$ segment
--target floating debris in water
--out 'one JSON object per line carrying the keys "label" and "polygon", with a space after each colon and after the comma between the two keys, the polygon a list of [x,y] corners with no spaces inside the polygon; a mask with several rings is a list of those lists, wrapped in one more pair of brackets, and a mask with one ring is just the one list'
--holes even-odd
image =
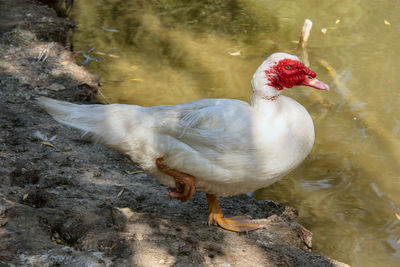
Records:
{"label": "floating debris in water", "polygon": [[241,55],[241,51],[240,50],[235,52],[229,53],[231,56],[240,56]]}
{"label": "floating debris in water", "polygon": [[95,47],[91,47],[86,51],[74,51],[75,54],[83,54],[81,55],[85,58],[84,60],[81,64],[82,66],[86,66],[90,64],[90,61],[96,61],[96,62],[100,61],[100,59],[87,55],[95,50]]}
{"label": "floating debris in water", "polygon": [[372,182],[371,181],[370,185],[373,190],[376,194],[377,196],[382,197],[383,197],[383,195],[378,187],[376,183]]}
{"label": "floating debris in water", "polygon": [[107,28],[103,26],[102,25],[101,29],[107,31],[117,33],[119,32],[119,30],[111,28]]}
{"label": "floating debris in water", "polygon": [[102,55],[103,56],[107,56],[115,58],[119,58],[119,56],[112,54],[105,53],[103,52],[95,52],[95,54]]}
{"label": "floating debris in water", "polygon": [[326,28],[322,28],[321,31],[324,35],[325,34],[327,33],[327,29]]}
{"label": "floating debris in water", "polygon": [[390,22],[385,19],[384,22],[384,24],[390,26],[392,24]]}
{"label": "floating debris in water", "polygon": [[94,61],[98,62],[100,59],[92,57],[88,56],[90,55],[83,54],[83,55],[85,59],[81,64],[83,66],[89,65],[90,63],[90,61]]}
{"label": "floating debris in water", "polygon": [[335,22],[335,24],[339,24],[340,23],[340,19],[337,19]]}
{"label": "floating debris in water", "polygon": [[136,82],[142,82],[143,80],[144,79],[136,78],[132,78],[129,80]]}
{"label": "floating debris in water", "polygon": [[311,20],[307,19],[305,19],[300,36],[298,45],[297,49],[300,54],[300,58],[301,58],[304,64],[304,65],[308,67],[310,64],[308,54],[308,52],[306,48],[308,40],[309,39],[312,27],[313,24]]}

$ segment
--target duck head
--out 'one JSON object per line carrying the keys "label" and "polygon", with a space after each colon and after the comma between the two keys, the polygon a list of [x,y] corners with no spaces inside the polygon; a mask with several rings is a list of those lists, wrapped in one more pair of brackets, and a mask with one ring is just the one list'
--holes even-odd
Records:
{"label": "duck head", "polygon": [[253,96],[260,97],[267,99],[275,99],[280,94],[283,89],[301,85],[315,88],[321,90],[329,90],[329,86],[315,78],[317,74],[305,66],[297,56],[292,55],[285,53],[275,53],[270,56],[262,63],[253,76],[252,81]]}

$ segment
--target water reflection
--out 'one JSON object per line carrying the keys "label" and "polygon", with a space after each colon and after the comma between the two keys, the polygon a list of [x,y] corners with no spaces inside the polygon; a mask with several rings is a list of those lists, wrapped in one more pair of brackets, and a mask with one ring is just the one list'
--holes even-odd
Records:
{"label": "water reflection", "polygon": [[[113,102],[138,104],[148,106],[160,104],[172,104],[209,97],[222,97],[249,100],[251,76],[261,61],[269,54],[276,51],[293,52],[304,20],[308,18],[315,22],[308,47],[311,66],[323,81],[331,81],[332,91],[327,94],[305,89],[287,90],[286,94],[296,99],[306,107],[315,120],[316,142],[311,154],[301,167],[275,185],[256,193],[256,197],[271,199],[289,204],[300,210],[301,220],[314,234],[314,251],[357,266],[397,266],[400,259],[400,225],[394,214],[400,212],[400,195],[399,172],[400,151],[398,138],[400,129],[399,110],[400,94],[398,68],[400,45],[400,2],[385,0],[372,2],[364,0],[353,1],[274,1],[270,0],[214,1],[97,1],[83,0],[76,2],[73,12],[74,20],[78,25],[74,35],[75,50],[91,51],[89,55],[100,59],[99,63],[90,60],[90,70],[101,75],[103,93]],[[325,60],[336,72],[336,76],[329,69],[319,60]]]}

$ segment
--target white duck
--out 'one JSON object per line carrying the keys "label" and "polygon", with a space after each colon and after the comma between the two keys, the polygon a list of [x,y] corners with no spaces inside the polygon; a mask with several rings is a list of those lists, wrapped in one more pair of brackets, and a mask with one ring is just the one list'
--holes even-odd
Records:
{"label": "white duck", "polygon": [[259,225],[251,223],[247,217],[224,218],[218,203],[217,196],[229,196],[254,191],[274,183],[300,164],[311,150],[314,142],[314,129],[312,119],[304,107],[294,100],[281,94],[283,89],[299,85],[309,86],[322,90],[329,90],[328,86],[315,78],[316,74],[305,66],[298,57],[284,53],[275,53],[266,59],[257,70],[252,79],[253,92],[250,105],[242,101],[231,99],[206,99],[175,105],[166,105],[150,107],[117,104],[105,105],[78,105],[42,97],[38,101],[57,121],[82,130],[95,136],[100,142],[122,153],[138,164],[146,171],[171,188],[170,196],[186,201],[198,190],[206,193],[209,206],[209,223],[220,226],[228,230],[240,232],[258,229]]}

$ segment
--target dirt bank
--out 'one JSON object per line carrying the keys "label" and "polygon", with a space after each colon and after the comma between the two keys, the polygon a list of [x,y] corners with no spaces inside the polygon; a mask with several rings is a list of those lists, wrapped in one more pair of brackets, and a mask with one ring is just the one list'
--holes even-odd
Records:
{"label": "dirt bank", "polygon": [[83,138],[79,132],[56,123],[34,101],[35,96],[43,95],[75,102],[90,102],[97,89],[98,78],[74,63],[73,54],[65,48],[68,30],[74,25],[67,20],[58,17],[53,9],[36,1],[20,0],[1,0],[0,5],[0,245],[0,266],[338,266],[345,265],[316,254],[311,253],[311,234],[296,222],[296,210],[271,202],[259,202],[245,195],[222,199],[221,204],[226,215],[248,214],[264,225],[265,229],[247,234],[237,234],[207,225],[207,204],[203,193],[198,193],[189,201],[183,204],[166,196],[166,189],[122,156],[99,145],[95,145]]}

